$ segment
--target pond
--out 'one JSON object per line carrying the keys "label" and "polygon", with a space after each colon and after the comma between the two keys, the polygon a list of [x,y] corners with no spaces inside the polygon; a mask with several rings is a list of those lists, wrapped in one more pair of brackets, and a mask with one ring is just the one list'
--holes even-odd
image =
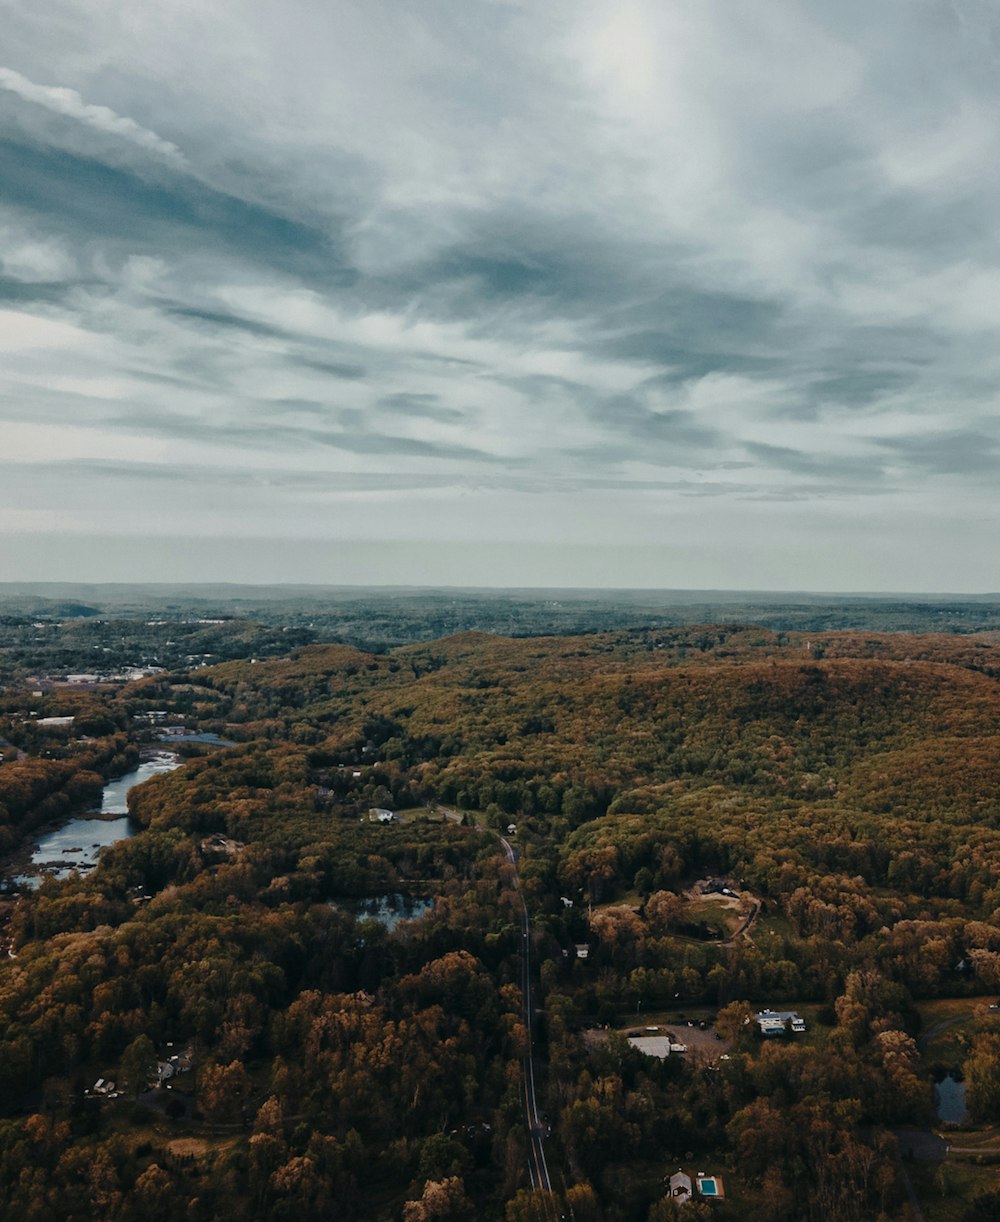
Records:
{"label": "pond", "polygon": [[36,889],[45,877],[65,878],[74,870],[86,872],[94,868],[101,851],[108,846],[134,835],[138,828],[127,816],[126,796],[131,789],[155,775],[169,771],[179,766],[180,760],[172,753],[160,752],[126,774],[111,781],[104,787],[100,809],[72,819],[57,829],[41,837],[31,856],[29,870],[13,879],[16,885]]}
{"label": "pond", "polygon": [[953,1070],[935,1085],[935,1101],[937,1118],[945,1123],[962,1124],[967,1118],[966,1085]]}
{"label": "pond", "polygon": [[367,919],[377,920],[391,933],[402,921],[419,920],[434,908],[434,899],[416,897],[395,893],[366,898],[358,902],[352,911],[358,920]]}

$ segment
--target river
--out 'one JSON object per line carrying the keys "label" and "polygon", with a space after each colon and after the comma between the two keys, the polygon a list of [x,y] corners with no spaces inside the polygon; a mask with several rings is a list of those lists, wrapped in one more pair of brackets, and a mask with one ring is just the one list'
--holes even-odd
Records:
{"label": "river", "polygon": [[138,767],[111,781],[104,787],[100,809],[71,819],[57,829],[42,836],[31,855],[29,868],[13,880],[15,885],[35,890],[46,877],[65,878],[74,870],[85,872],[93,869],[102,850],[108,846],[135,834],[138,828],[128,816],[127,795],[131,789],[156,775],[173,770],[182,762],[173,753],[164,751],[141,763]]}

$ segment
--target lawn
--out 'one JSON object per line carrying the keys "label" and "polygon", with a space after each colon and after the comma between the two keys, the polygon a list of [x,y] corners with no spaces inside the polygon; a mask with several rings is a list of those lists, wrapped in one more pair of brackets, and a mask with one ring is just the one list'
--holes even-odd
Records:
{"label": "lawn", "polygon": [[924,1213],[927,1222],[960,1222],[971,1201],[982,1192],[1000,1190],[1000,1167],[979,1167],[965,1163],[956,1163],[949,1160],[939,1165],[920,1163],[907,1163],[907,1170]]}
{"label": "lawn", "polygon": [[399,808],[395,812],[400,823],[409,824],[417,821],[435,823],[443,823],[445,819],[444,815],[439,812],[424,807]]}
{"label": "lawn", "polygon": [[920,1015],[925,1028],[936,1023],[966,1016],[971,1017],[978,1006],[987,1005],[993,998],[967,997],[941,998],[916,1003],[916,1009]]}
{"label": "lawn", "polygon": [[787,917],[777,914],[759,915],[753,927],[753,939],[758,942],[772,936],[783,938],[796,938],[796,932],[792,924]]}
{"label": "lawn", "polygon": [[980,998],[950,998],[918,1003],[916,1007],[921,1019],[921,1032],[918,1041],[926,1067],[960,1068],[965,1058],[967,1041],[974,1021],[974,1011],[984,1003]]}

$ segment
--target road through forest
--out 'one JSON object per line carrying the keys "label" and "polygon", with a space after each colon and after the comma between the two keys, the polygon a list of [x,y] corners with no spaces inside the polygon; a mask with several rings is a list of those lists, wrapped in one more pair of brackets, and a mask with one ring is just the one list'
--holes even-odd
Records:
{"label": "road through forest", "polygon": [[522,1060],[522,1093],[528,1141],[528,1168],[532,1189],[544,1194],[546,1220],[550,1218],[557,1222],[562,1216],[553,1194],[544,1148],[547,1127],[540,1114],[536,1095],[533,1044],[534,1007],[532,995],[530,918],[519,883],[516,851],[507,839],[501,836],[500,841],[509,863],[513,869],[513,885],[520,901],[521,913],[521,931],[520,978],[526,1035],[526,1052]]}

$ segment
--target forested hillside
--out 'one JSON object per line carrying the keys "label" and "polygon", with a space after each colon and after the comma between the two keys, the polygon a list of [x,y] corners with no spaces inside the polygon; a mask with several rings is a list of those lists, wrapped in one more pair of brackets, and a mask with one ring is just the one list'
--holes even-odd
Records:
{"label": "forested hillside", "polygon": [[[186,763],[129,794],[140,833],[106,851],[94,872],[22,891],[5,905],[12,956],[0,970],[0,1195],[11,1219],[319,1217],[370,1219],[672,1219],[908,1219],[905,1132],[934,1124],[933,1077],[962,1067],[972,1122],[1000,1122],[1000,1017],[988,1008],[1000,988],[1000,634],[777,633],[755,626],[697,626],[520,640],[471,633],[373,655],[344,645],[304,647],[285,658],[167,673],[74,699],[98,731],[50,751],[31,728],[31,714],[58,715],[69,695],[7,690],[1,734],[25,756],[0,765],[0,822],[9,841],[56,816],[52,802],[75,800],[149,742],[149,714],[236,745],[185,745]],[[529,1191],[521,1077],[528,1036],[520,991],[520,896],[529,907],[536,1008],[535,1054],[555,1199]],[[923,1203],[927,1217],[982,1217],[999,1185],[988,1165]],[[659,1061],[626,1043],[628,1024],[684,1031],[691,1019],[706,1026],[705,1043]],[[726,1177],[726,1199],[678,1206],[667,1198],[667,1177],[697,1162]],[[806,1035],[762,1039],[751,1015],[765,1006],[806,1014]],[[419,920],[375,921],[364,906],[389,895],[422,904]],[[184,1049],[191,1066],[170,1089],[146,1090],[169,1049]],[[947,1048],[932,1043],[932,1017],[946,1013],[957,1029]],[[124,1088],[118,1099],[84,1097],[92,1082],[109,1076]],[[498,836],[517,844],[520,891]],[[934,1175],[917,1164],[908,1178],[926,1190]],[[394,822],[372,822],[373,808],[396,812]]]}

